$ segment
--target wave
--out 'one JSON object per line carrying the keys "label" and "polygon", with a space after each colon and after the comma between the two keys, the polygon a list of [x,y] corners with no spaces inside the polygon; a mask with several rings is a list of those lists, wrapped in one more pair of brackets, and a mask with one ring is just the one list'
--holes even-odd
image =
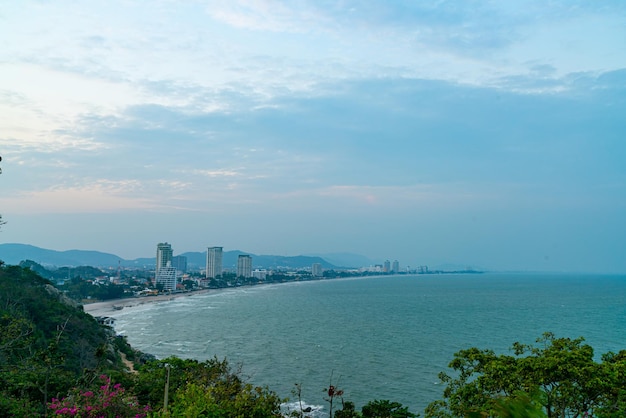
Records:
{"label": "wave", "polygon": [[317,405],[309,404],[305,402],[291,401],[293,402],[289,402],[281,404],[281,413],[285,414],[285,416],[289,416],[290,413],[294,412],[298,413],[303,412],[305,417],[316,418],[323,418],[328,417],[328,413],[324,412],[324,405]]}

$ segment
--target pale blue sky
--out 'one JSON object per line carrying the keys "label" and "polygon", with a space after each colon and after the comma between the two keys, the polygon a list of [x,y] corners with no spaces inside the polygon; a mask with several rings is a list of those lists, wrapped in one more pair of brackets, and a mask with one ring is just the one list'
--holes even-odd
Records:
{"label": "pale blue sky", "polygon": [[17,2],[0,0],[0,189],[0,211],[7,223],[0,234],[0,242],[26,243],[59,250],[86,249],[111,252],[127,258],[153,255],[157,241],[171,242],[176,254],[216,245],[259,254],[361,253],[378,261],[399,259],[401,266],[453,264],[495,270],[626,272],[626,3],[621,1],[197,1]]}

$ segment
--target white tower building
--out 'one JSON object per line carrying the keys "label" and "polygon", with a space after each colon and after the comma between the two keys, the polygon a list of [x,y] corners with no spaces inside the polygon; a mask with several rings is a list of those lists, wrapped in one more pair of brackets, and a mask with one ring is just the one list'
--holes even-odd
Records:
{"label": "white tower building", "polygon": [[207,251],[206,268],[206,278],[215,278],[222,275],[222,259],[223,247],[208,247]]}
{"label": "white tower building", "polygon": [[164,291],[175,291],[177,283],[176,272],[176,268],[172,267],[169,261],[166,266],[160,268],[156,276],[156,281],[157,285],[162,283]]}
{"label": "white tower building", "polygon": [[167,267],[172,262],[173,252],[171,245],[166,242],[164,243],[159,243],[157,246],[156,261],[155,274],[156,278],[159,274],[160,269]]}
{"label": "white tower building", "polygon": [[317,277],[322,277],[323,275],[323,271],[322,264],[320,263],[313,263],[311,268],[312,276]]}
{"label": "white tower building", "polygon": [[252,257],[249,255],[238,255],[237,272],[237,277],[249,278],[252,277]]}

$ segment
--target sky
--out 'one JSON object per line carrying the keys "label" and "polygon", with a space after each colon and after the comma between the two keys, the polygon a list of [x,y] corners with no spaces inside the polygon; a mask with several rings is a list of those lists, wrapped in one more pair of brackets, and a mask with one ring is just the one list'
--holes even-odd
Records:
{"label": "sky", "polygon": [[153,256],[158,242],[171,242],[175,254],[217,246],[257,254],[286,255],[348,253],[364,255],[376,262],[399,260],[401,266],[458,266],[490,270],[626,273],[626,2],[619,0],[485,1],[316,0],[176,1],[0,1],[0,213],[6,222],[0,233],[0,243],[24,243],[57,250],[81,249],[110,252],[127,259]]}

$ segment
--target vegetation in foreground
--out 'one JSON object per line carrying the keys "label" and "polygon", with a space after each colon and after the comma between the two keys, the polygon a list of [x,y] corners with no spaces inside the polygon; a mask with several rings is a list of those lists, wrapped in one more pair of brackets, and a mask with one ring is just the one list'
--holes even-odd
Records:
{"label": "vegetation in foreground", "polygon": [[[110,328],[100,324],[46,280],[26,267],[0,266],[0,416],[150,417],[169,416],[204,417],[282,417],[281,404],[285,401],[267,387],[257,387],[244,380],[240,371],[232,368],[227,362],[216,358],[201,362],[173,357],[159,361],[134,350]],[[468,349],[456,353],[450,365],[453,373],[440,375],[445,387],[442,399],[431,403],[425,411],[426,417],[626,417],[626,352],[604,354],[600,363],[594,360],[593,349],[581,339],[556,338],[553,334],[545,334],[535,347],[514,343],[511,355],[499,355],[490,350]],[[373,400],[357,411],[353,403],[343,399],[343,391],[329,384],[327,391],[330,414],[336,418],[364,418],[379,417],[406,418],[418,416],[399,403],[386,400]],[[289,412],[292,417],[307,417],[307,410]]]}
{"label": "vegetation in foreground", "polygon": [[426,411],[426,417],[571,417],[626,417],[626,351],[604,354],[600,363],[594,361],[594,352],[592,347],[584,343],[584,339],[557,338],[551,333],[545,333],[537,342],[537,346],[515,343],[512,348],[513,355],[499,355],[490,350],[474,348],[458,351],[449,366],[455,371],[453,376],[441,372],[440,378],[446,385],[442,400],[431,403]]}

